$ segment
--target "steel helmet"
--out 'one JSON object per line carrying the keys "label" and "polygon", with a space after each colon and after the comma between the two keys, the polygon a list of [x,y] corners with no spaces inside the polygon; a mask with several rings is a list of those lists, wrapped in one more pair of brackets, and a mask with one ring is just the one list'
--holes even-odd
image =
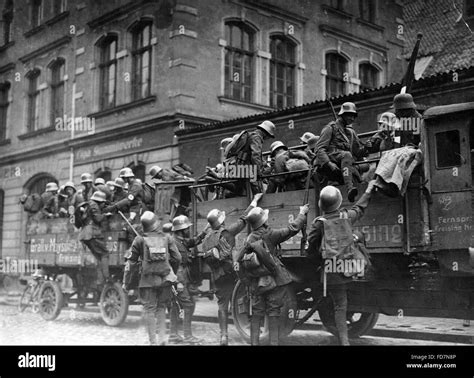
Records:
{"label": "steel helmet", "polygon": [[164,169],[156,165],[154,166],[152,166],[149,171],[149,175],[153,178]]}
{"label": "steel helmet", "polygon": [[172,230],[172,223],[168,222],[169,223],[165,223],[162,227],[162,231],[165,233],[170,233]]}
{"label": "steel helmet", "polygon": [[340,191],[338,188],[329,185],[323,188],[320,193],[319,206],[323,212],[331,212],[337,210],[341,206],[342,202],[342,196]]}
{"label": "steel helmet", "polygon": [[313,136],[315,137],[311,137],[308,141],[307,144],[310,149],[314,149],[316,146],[320,138],[319,136]]}
{"label": "steel helmet", "polygon": [[254,230],[255,230],[267,222],[268,218],[269,210],[267,209],[263,209],[259,207],[256,207],[250,211],[247,217],[247,221],[250,225],[253,231]]}
{"label": "steel helmet", "polygon": [[54,182],[49,182],[51,183],[47,183],[45,191],[50,192],[58,191],[59,190],[58,185]]}
{"label": "steel helmet", "polygon": [[284,148],[284,149],[288,150],[287,146],[282,142],[280,141],[276,141],[272,143],[270,147],[272,156],[276,151],[276,150],[280,148]]}
{"label": "steel helmet", "polygon": [[181,215],[174,218],[172,224],[172,231],[176,231],[183,230],[188,228],[192,225],[189,220],[187,216],[183,215]]}
{"label": "steel helmet", "polygon": [[149,211],[145,211],[140,218],[141,223],[143,227],[143,231],[146,232],[150,232],[158,230],[160,223],[159,219],[158,218],[153,212]]}
{"label": "steel helmet", "polygon": [[121,188],[123,189],[125,184],[124,180],[122,178],[118,177],[118,179],[117,177],[113,183],[114,186],[117,187]]}
{"label": "steel helmet", "polygon": [[228,146],[233,140],[233,138],[229,137],[222,139],[220,143],[221,147],[221,148],[225,149],[227,145]]}
{"label": "steel helmet", "polygon": [[395,110],[406,109],[416,109],[416,106],[414,102],[413,98],[411,94],[406,93],[404,94],[398,94],[395,96],[393,101]]}
{"label": "steel helmet", "polygon": [[97,179],[96,177],[94,184],[97,185],[105,185],[105,180],[103,178],[99,177]]}
{"label": "steel helmet", "polygon": [[106,200],[106,194],[103,192],[99,190],[95,192],[94,192],[91,198],[91,200],[93,200],[99,202],[105,202]]}
{"label": "steel helmet", "polygon": [[378,121],[379,129],[382,130],[394,130],[399,128],[398,121],[398,120],[395,114],[391,112],[384,112],[380,117]]}
{"label": "steel helmet", "polygon": [[77,193],[77,190],[74,183],[71,181],[67,182],[66,183],[64,186],[64,190],[65,190],[69,187],[73,189],[75,193],[76,191]]}
{"label": "steel helmet", "polygon": [[311,138],[315,138],[316,137],[313,133],[309,132],[305,132],[300,138],[300,139],[303,143],[308,144],[308,142]]}
{"label": "steel helmet", "polygon": [[92,175],[88,173],[83,173],[81,176],[81,183],[92,182],[93,182]]}
{"label": "steel helmet", "polygon": [[106,182],[106,186],[110,189],[113,189],[114,187],[114,181],[110,181],[110,180]]}
{"label": "steel helmet", "polygon": [[119,175],[121,178],[125,178],[134,177],[134,174],[131,168],[126,167],[126,168],[121,169]]}
{"label": "steel helmet", "polygon": [[221,211],[217,209],[214,209],[209,212],[207,216],[207,220],[213,229],[217,229],[222,225],[225,220],[226,216],[225,211]]}
{"label": "steel helmet", "polygon": [[265,120],[265,121],[258,125],[257,127],[263,130],[273,138],[275,137],[275,131],[276,127],[275,126],[271,121]]}
{"label": "steel helmet", "polygon": [[65,185],[61,185],[59,188],[59,190],[58,195],[65,198],[67,197],[67,194],[65,192]]}
{"label": "steel helmet", "polygon": [[339,112],[338,115],[341,115],[345,113],[352,113],[357,114],[357,111],[356,106],[354,103],[350,102],[347,102],[343,103]]}

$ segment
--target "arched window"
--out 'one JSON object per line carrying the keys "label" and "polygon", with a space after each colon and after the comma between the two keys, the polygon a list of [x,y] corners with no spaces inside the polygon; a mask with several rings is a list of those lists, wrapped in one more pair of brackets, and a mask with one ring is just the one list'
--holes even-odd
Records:
{"label": "arched window", "polygon": [[100,54],[100,62],[99,66],[100,76],[99,95],[100,101],[99,105],[101,110],[103,110],[115,107],[116,103],[117,64],[117,60],[116,56],[117,52],[117,46],[118,40],[117,36],[111,35],[102,39],[99,44]]}
{"label": "arched window", "polygon": [[40,96],[39,83],[40,71],[37,69],[29,72],[26,76],[28,80],[28,108],[27,117],[28,115],[27,124],[27,128],[29,132],[36,131],[39,127],[39,114],[40,110],[39,101]]}
{"label": "arched window", "polygon": [[6,1],[5,6],[3,12],[3,26],[4,36],[3,41],[4,45],[8,44],[12,39],[12,33],[13,11],[13,0],[10,0]]}
{"label": "arched window", "polygon": [[9,102],[9,97],[10,83],[6,82],[7,83],[0,84],[0,141],[6,140],[7,122],[7,117]]}
{"label": "arched window", "polygon": [[136,164],[132,163],[127,167],[131,168],[136,178],[139,178],[144,184],[146,177],[146,164],[143,162],[140,161]]}
{"label": "arched window", "polygon": [[296,48],[293,42],[283,36],[272,36],[270,43],[270,50],[272,57],[270,61],[270,104],[271,106],[280,108],[294,105],[295,89],[295,52]]}
{"label": "arched window", "polygon": [[51,124],[55,124],[57,118],[62,118],[64,114],[64,85],[65,67],[65,63],[64,59],[59,58],[50,66],[51,76]]}
{"label": "arched window", "polygon": [[152,47],[151,41],[152,35],[152,22],[150,21],[140,22],[140,23],[132,29],[133,44],[132,51],[132,70],[133,74],[132,81],[132,96],[133,100],[138,100],[150,96],[151,82]]}
{"label": "arched window", "polygon": [[227,45],[225,48],[225,96],[234,99],[247,102],[252,102],[253,81],[254,37],[254,32],[248,26],[241,22],[230,21],[225,24],[225,30]]}
{"label": "arched window", "polygon": [[58,181],[55,177],[48,173],[39,173],[34,176],[28,180],[24,187],[26,194],[30,194],[35,193],[42,194],[45,190],[46,184],[50,182],[54,182],[58,185]]}
{"label": "arched window", "polygon": [[111,180],[112,178],[112,173],[109,168],[104,168],[103,170],[101,169],[97,170],[94,174],[95,178],[103,178],[106,182]]}
{"label": "arched window", "polygon": [[377,88],[379,85],[379,72],[376,67],[375,67],[369,63],[363,63],[359,65],[359,78],[361,82],[360,87],[361,90],[366,89]]}
{"label": "arched window", "polygon": [[326,55],[325,64],[327,72],[326,79],[326,89],[330,97],[332,97],[346,94],[346,86],[347,64],[347,60],[342,56],[336,53],[328,53]]}

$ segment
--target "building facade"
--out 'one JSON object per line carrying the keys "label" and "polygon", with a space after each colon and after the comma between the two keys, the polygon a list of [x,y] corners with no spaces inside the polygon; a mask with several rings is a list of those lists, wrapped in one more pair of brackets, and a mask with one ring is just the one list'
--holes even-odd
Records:
{"label": "building facade", "polygon": [[0,34],[0,257],[25,255],[27,248],[24,242],[26,215],[18,203],[20,194],[43,191],[47,182],[55,181],[61,184],[71,179],[79,186],[81,173],[88,172],[106,179],[115,178],[121,168],[129,165],[142,180],[152,165],[171,166],[180,160],[193,166],[196,159],[205,158],[188,151],[182,158],[175,132],[188,130],[210,123],[301,105],[329,96],[340,96],[399,80],[404,71],[403,36],[398,32],[402,23],[402,3],[398,1],[300,0],[289,2],[281,0],[256,1],[250,0],[118,0],[97,2],[92,0],[2,0],[0,4],[3,21]]}

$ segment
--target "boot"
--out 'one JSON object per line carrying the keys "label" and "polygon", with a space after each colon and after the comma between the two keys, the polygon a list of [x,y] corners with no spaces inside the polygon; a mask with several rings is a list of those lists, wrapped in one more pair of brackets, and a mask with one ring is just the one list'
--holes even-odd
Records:
{"label": "boot", "polygon": [[155,314],[151,312],[146,312],[145,315],[145,321],[146,327],[148,334],[150,345],[155,345],[157,344],[156,335],[156,323]]}
{"label": "boot", "polygon": [[170,335],[168,341],[170,343],[180,343],[184,340],[183,339],[178,333],[178,309],[176,305],[172,303],[170,310]]}
{"label": "boot", "polygon": [[350,345],[348,335],[347,319],[345,311],[336,311],[335,314],[335,319],[336,327],[338,332],[338,336],[340,345],[342,345],[346,346]]}
{"label": "boot", "polygon": [[224,346],[228,345],[228,315],[227,311],[223,310],[219,310],[218,312],[218,316],[220,331],[220,346]]}
{"label": "boot", "polygon": [[252,316],[250,320],[250,331],[251,345],[254,346],[258,346],[259,344],[260,331],[261,321],[261,317],[253,316]]}
{"label": "boot", "polygon": [[270,345],[272,346],[276,345],[277,347],[279,344],[279,317],[277,316],[269,316],[269,337]]}
{"label": "boot", "polygon": [[189,308],[184,308],[184,317],[183,322],[184,334],[184,338],[183,342],[185,343],[192,344],[198,344],[202,342],[202,340],[197,338],[192,335],[192,316],[194,312],[194,307],[187,307]]}
{"label": "boot", "polygon": [[158,344],[161,345],[166,345],[166,316],[165,309],[163,308],[158,308],[156,316],[157,320],[158,336]]}

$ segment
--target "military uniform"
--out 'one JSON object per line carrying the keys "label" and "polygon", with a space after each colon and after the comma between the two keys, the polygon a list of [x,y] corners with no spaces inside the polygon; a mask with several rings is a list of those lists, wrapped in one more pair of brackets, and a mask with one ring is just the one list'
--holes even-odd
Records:
{"label": "military uniform", "polygon": [[113,191],[112,196],[111,203],[115,204],[116,203],[121,201],[127,198],[127,193],[124,189],[118,188],[117,188]]}
{"label": "military uniform", "polygon": [[[130,183],[127,196],[113,205],[115,208],[123,212],[137,213],[137,215],[140,215],[143,209],[143,199],[144,195],[142,186],[136,179],[132,179]],[[134,221],[139,219],[139,216],[134,218]]]}
{"label": "military uniform", "polygon": [[[347,289],[346,284],[352,281],[352,278],[346,277],[342,274],[333,272],[324,273],[324,269],[321,269],[327,278],[328,292],[334,303],[335,320],[337,327],[340,332],[341,343],[348,345],[346,316],[347,310]],[[308,236],[308,250],[307,248],[308,257],[313,260],[316,265],[325,266],[320,253],[321,244],[324,234],[324,224],[316,218],[312,224]],[[364,193],[354,206],[352,206],[349,210],[339,209],[324,214],[325,219],[339,218],[341,213],[345,213],[352,224],[362,217],[371,197],[371,193]]]}
{"label": "military uniform", "polygon": [[102,184],[97,184],[96,186],[97,190],[99,190],[106,194],[106,200],[110,202],[112,198],[112,193],[111,191],[106,185]]}
{"label": "military uniform", "polygon": [[[270,184],[266,192],[269,193],[274,193],[279,188],[282,190],[287,191],[304,189],[306,173],[290,174],[283,176],[272,177],[270,180]],[[273,168],[271,173],[280,173],[289,172],[287,164],[290,159],[303,162],[300,168],[303,169],[309,167],[310,159],[306,153],[302,151],[293,151],[285,150],[279,153],[277,151],[274,159]]]}
{"label": "military uniform", "polygon": [[98,275],[98,284],[101,285],[109,278],[109,269],[108,265],[109,257],[109,251],[107,250],[101,228],[101,224],[106,218],[101,209],[98,203],[93,200],[89,200],[86,216],[86,225],[82,227],[79,235],[79,239],[84,245],[88,247],[91,252],[98,261],[98,267],[97,271]]}
{"label": "military uniform", "polygon": [[48,191],[49,192],[44,192],[41,196],[41,197],[43,203],[43,207],[41,211],[44,217],[48,217],[50,218],[58,215],[59,208],[59,204],[58,195]]}
{"label": "military uniform", "polygon": [[[263,143],[264,139],[263,135],[264,131],[258,129],[248,133],[247,145],[245,149],[242,154],[241,158],[237,162],[237,164],[244,164],[255,165],[257,168],[257,177],[260,177],[263,173],[264,168],[263,151]],[[253,194],[260,193],[263,191],[261,182],[260,180],[256,182],[250,182],[251,189]]]}
{"label": "military uniform", "polygon": [[94,193],[98,190],[96,186],[92,185],[88,188],[84,188],[78,191],[78,192],[82,197],[85,202],[88,202],[91,198]]}
{"label": "military uniform", "polygon": [[[166,276],[170,273],[172,268],[175,272],[181,261],[181,256],[172,237],[160,231],[145,232],[142,236],[137,236],[134,240],[131,250],[131,255],[127,264],[136,264],[141,261],[142,269],[139,284],[139,296],[144,309],[147,328],[151,344],[156,344],[156,324],[155,315],[158,319],[159,324],[161,324],[160,333],[161,342],[163,342],[165,329],[165,311],[171,300],[172,296],[172,292],[171,283],[166,280]],[[166,255],[159,259],[153,257],[153,253],[159,249],[166,250]],[[127,281],[127,275],[131,270],[126,268],[124,281]],[[156,249],[152,249],[156,246],[160,247]]]}

